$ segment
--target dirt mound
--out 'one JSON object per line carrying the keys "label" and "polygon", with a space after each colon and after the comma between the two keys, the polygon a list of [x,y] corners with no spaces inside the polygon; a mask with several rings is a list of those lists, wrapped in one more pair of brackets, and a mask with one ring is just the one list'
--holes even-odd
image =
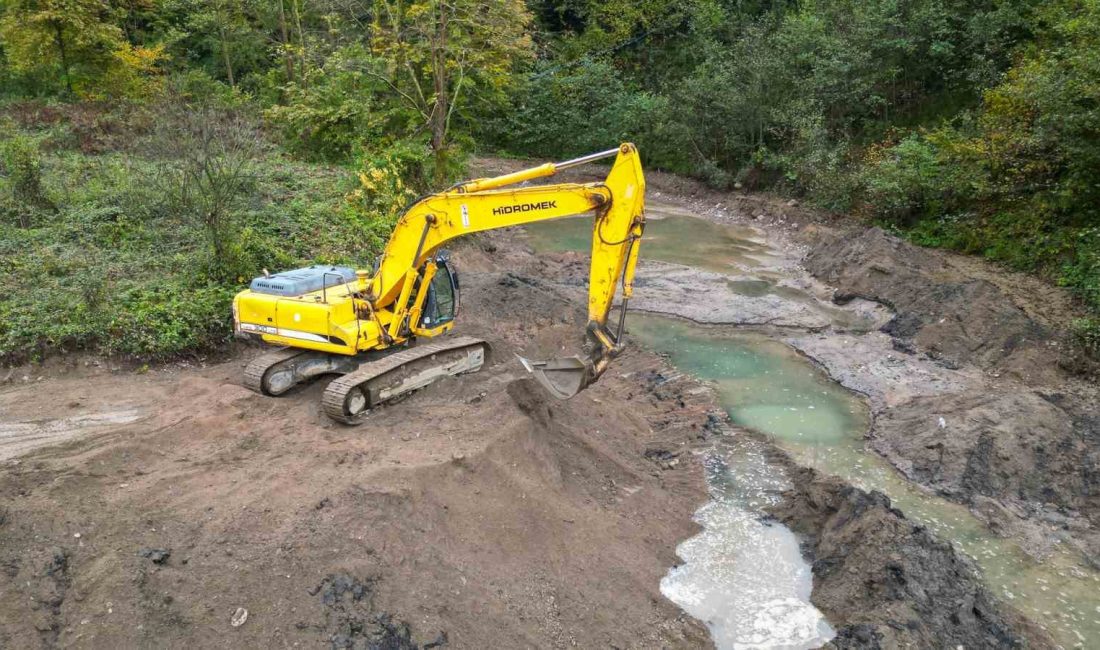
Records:
{"label": "dirt mound", "polygon": [[984,368],[994,368],[1026,380],[1047,382],[1059,379],[1059,348],[1051,345],[1056,333],[1032,318],[1014,302],[1013,297],[988,280],[969,276],[948,267],[945,254],[911,245],[878,229],[873,228],[848,233],[815,246],[805,259],[807,270],[836,288],[835,300],[840,304],[857,297],[884,303],[896,312],[895,318],[882,330],[900,339],[911,341],[930,354],[952,364],[971,363]]}
{"label": "dirt mound", "polygon": [[826,615],[838,633],[833,645],[840,648],[961,647],[1053,647],[1051,641],[998,603],[982,585],[974,566],[946,543],[936,540],[927,530],[907,520],[882,493],[862,491],[835,478],[823,478],[811,469],[790,467],[794,488],[786,493],[784,501],[771,510],[775,517],[806,538],[805,545],[813,561],[814,588],[811,601]]}

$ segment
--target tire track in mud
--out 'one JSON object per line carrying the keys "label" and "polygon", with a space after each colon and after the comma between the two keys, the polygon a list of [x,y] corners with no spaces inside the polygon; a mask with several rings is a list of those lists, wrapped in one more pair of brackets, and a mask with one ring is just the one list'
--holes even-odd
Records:
{"label": "tire track in mud", "polygon": [[63,443],[74,439],[99,433],[117,430],[120,426],[134,423],[147,416],[145,409],[131,408],[120,410],[96,412],[53,419],[43,419],[0,421],[0,461],[7,460],[41,447]]}

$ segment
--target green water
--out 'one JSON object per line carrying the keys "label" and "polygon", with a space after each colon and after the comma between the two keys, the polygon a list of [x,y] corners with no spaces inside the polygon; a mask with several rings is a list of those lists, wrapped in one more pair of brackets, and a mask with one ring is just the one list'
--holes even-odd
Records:
{"label": "green water", "polygon": [[[645,259],[665,261],[704,269],[720,273],[732,273],[766,264],[771,255],[768,245],[754,241],[755,234],[751,229],[719,224],[699,218],[664,213],[652,207],[649,211],[640,255]],[[525,226],[532,244],[538,251],[568,251],[585,252],[591,249],[592,217],[583,216],[529,224]]]}
{"label": "green water", "polygon": [[666,353],[677,368],[714,383],[732,421],[769,435],[802,463],[844,478],[859,487],[883,491],[907,516],[923,524],[975,560],[992,590],[1042,627],[1066,647],[1100,647],[1100,576],[1070,549],[1058,549],[1041,564],[1029,558],[1013,542],[996,537],[965,508],[924,492],[902,478],[881,456],[865,451],[863,437],[869,422],[868,408],[860,398],[844,389],[791,348],[766,336],[724,328],[709,328],[659,316],[632,314],[628,319],[630,336],[652,349]]}

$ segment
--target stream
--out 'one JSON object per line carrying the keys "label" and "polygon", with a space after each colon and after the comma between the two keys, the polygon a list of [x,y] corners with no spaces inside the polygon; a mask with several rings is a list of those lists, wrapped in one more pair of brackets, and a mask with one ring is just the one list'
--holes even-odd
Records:
{"label": "stream", "polygon": [[[814,363],[783,342],[782,335],[725,325],[703,325],[667,316],[632,312],[628,320],[628,334],[649,348],[667,355],[675,367],[714,385],[733,423],[765,434],[802,464],[841,477],[860,488],[884,492],[896,507],[974,560],[992,592],[1049,632],[1064,647],[1100,646],[1100,574],[1071,549],[1058,547],[1040,563],[1029,557],[1012,541],[995,536],[963,506],[946,501],[906,481],[886,460],[865,448],[864,437],[872,421],[866,400],[835,382]],[[781,469],[767,463],[751,442],[731,435],[707,454],[705,464],[711,500],[694,514],[704,531],[677,547],[683,564],[671,569],[662,581],[661,591],[693,616],[706,623],[718,648],[817,648],[834,636],[831,627],[809,601],[812,584],[810,566],[800,554],[797,537],[782,525],[763,522],[763,508],[776,500],[786,481]],[[732,289],[742,296],[777,294],[791,301],[821,301],[809,293],[780,283],[784,267],[781,253],[769,247],[756,229],[716,224],[670,206],[651,206],[635,295],[645,292],[646,261],[655,260],[731,275]],[[527,226],[532,244],[539,251],[588,250],[591,219],[573,218]],[[837,313],[834,328],[855,321]],[[822,304],[823,313],[836,313],[837,306]]]}

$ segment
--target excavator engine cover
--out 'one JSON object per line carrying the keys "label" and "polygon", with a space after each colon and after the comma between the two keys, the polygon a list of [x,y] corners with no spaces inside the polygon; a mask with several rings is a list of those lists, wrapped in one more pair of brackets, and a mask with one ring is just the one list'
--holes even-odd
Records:
{"label": "excavator engine cover", "polygon": [[314,265],[312,266],[254,278],[250,285],[250,290],[256,293],[283,296],[300,296],[320,289],[356,281],[356,270],[348,267]]}

